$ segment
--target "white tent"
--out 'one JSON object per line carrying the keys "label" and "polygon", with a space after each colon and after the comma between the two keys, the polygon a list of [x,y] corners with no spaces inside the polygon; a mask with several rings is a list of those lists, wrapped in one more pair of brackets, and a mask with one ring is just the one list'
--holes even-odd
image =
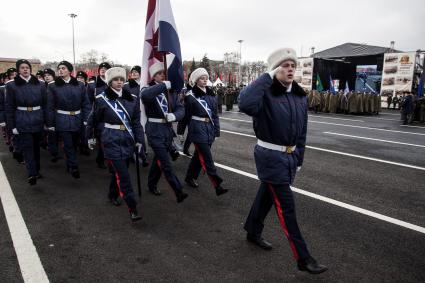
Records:
{"label": "white tent", "polygon": [[217,78],[215,82],[214,81],[213,86],[216,86],[222,84],[220,85],[224,86],[224,83],[219,79],[221,78]]}

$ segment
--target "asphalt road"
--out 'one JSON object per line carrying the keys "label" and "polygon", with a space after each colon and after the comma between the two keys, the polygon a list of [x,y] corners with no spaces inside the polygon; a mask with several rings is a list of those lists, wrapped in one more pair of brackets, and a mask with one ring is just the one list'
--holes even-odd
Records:
{"label": "asphalt road", "polygon": [[[79,156],[82,179],[75,180],[65,172],[64,161],[52,164],[46,151],[42,151],[42,173],[45,177],[34,188],[27,185],[25,168],[15,162],[2,142],[0,146],[0,159],[46,274],[51,282],[141,282],[162,281],[185,282],[289,282],[293,281],[354,282],[425,282],[425,234],[414,230],[344,208],[306,195],[295,193],[298,221],[313,257],[330,267],[328,272],[315,276],[297,271],[288,243],[280,227],[276,214],[272,210],[266,221],[264,237],[273,243],[274,249],[268,253],[246,242],[242,227],[260,182],[245,175],[221,168],[217,169],[224,180],[223,186],[232,190],[227,194],[217,198],[207,177],[200,176],[200,189],[185,188],[190,197],[178,205],[171,190],[161,178],[160,187],[164,195],[157,197],[146,193],[147,168],[141,171],[143,194],[139,207],[145,216],[142,222],[131,224],[125,206],[113,207],[106,199],[109,176],[107,171],[95,167],[94,157]],[[425,127],[401,127],[396,112],[385,112],[378,116],[354,116],[323,114],[313,114],[309,116],[308,145],[303,168],[297,176],[294,187],[425,228]],[[213,147],[215,163],[256,175],[252,150],[256,142],[249,117],[235,111],[223,113],[221,122],[222,134]],[[23,278],[3,210],[0,209],[0,282],[22,282]],[[190,159],[182,155],[173,165],[182,182]],[[132,174],[135,188],[135,174]]]}

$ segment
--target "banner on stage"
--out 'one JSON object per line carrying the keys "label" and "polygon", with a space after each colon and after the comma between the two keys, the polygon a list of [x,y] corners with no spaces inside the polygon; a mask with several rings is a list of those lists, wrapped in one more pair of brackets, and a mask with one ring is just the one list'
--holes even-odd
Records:
{"label": "banner on stage", "polygon": [[388,53],[384,54],[384,58],[382,75],[381,88],[381,97],[392,95],[400,96],[405,91],[411,92],[415,65],[416,52],[410,52],[408,53]]}
{"label": "banner on stage", "polygon": [[294,80],[303,88],[308,91],[312,91],[313,71],[313,65],[314,63],[313,58],[298,58],[297,68],[296,68]]}

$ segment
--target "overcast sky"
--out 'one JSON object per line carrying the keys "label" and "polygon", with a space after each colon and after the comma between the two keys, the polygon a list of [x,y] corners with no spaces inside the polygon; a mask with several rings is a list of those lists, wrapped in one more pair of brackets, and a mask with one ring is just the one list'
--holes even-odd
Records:
{"label": "overcast sky", "polygon": [[[243,39],[242,50],[242,60],[265,60],[270,52],[279,47],[293,47],[299,55],[308,56],[310,47],[315,46],[317,52],[347,42],[364,43],[380,46],[389,46],[391,40],[394,40],[396,49],[407,51],[425,49],[425,0],[364,0],[348,1],[326,0],[319,1],[253,0],[171,0],[181,45],[183,60],[200,59],[206,52],[210,59],[223,59],[223,53],[239,50],[238,39]],[[51,0],[41,1],[22,0],[2,2],[0,22],[0,57],[27,58],[37,58],[44,62],[64,59],[72,61],[72,37],[71,18],[66,14],[75,13],[76,54],[77,62],[81,53],[94,49],[107,54],[115,62],[132,65],[141,63],[147,0],[92,1],[88,0]]]}

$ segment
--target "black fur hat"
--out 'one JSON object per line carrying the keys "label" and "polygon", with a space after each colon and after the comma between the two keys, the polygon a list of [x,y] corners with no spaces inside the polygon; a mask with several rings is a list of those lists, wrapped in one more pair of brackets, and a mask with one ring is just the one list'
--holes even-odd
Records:
{"label": "black fur hat", "polygon": [[17,69],[12,67],[12,68],[7,69],[6,73],[8,76],[12,74],[13,72],[17,72]]}
{"label": "black fur hat", "polygon": [[73,71],[73,66],[70,62],[66,61],[61,61],[58,65],[58,69],[59,67],[59,66],[63,65],[67,67],[68,71],[71,72]]}
{"label": "black fur hat", "polygon": [[134,70],[138,72],[140,75],[141,73],[141,67],[137,65],[136,65],[132,67],[130,71],[130,73]]}
{"label": "black fur hat", "polygon": [[112,66],[107,62],[101,62],[103,63],[99,64],[98,69],[98,71],[102,68],[110,69]]}
{"label": "black fur hat", "polygon": [[19,70],[20,65],[23,64],[27,64],[29,66],[30,70],[31,71],[32,71],[32,67],[29,61],[25,59],[19,59],[16,63],[16,70]]}
{"label": "black fur hat", "polygon": [[88,78],[87,72],[86,74],[84,71],[78,71],[76,75],[76,77],[83,77],[86,82]]}
{"label": "black fur hat", "polygon": [[43,70],[43,75],[48,74],[52,76],[53,77],[55,77],[55,71],[50,68],[47,68]]}
{"label": "black fur hat", "polygon": [[36,76],[43,76],[43,74],[44,74],[42,70],[38,70],[40,71],[37,71]]}

